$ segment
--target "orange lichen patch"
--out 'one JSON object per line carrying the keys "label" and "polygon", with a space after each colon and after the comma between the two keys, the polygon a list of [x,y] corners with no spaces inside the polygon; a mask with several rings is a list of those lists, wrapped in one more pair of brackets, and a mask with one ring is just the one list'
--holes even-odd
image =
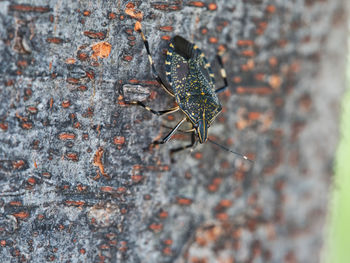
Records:
{"label": "orange lichen patch", "polygon": [[124,56],[123,59],[125,61],[129,62],[134,58],[132,56],[126,55],[128,56]]}
{"label": "orange lichen patch", "polygon": [[84,35],[90,38],[94,39],[98,39],[102,40],[105,39],[106,35],[106,33],[104,32],[98,32],[88,31],[84,31]]}
{"label": "orange lichen patch", "polygon": [[168,32],[172,32],[173,31],[173,27],[171,26],[162,26],[158,29],[160,29],[160,31]]}
{"label": "orange lichen patch", "polygon": [[74,137],[76,137],[74,133],[60,133],[58,137],[60,140],[72,140],[76,138]]}
{"label": "orange lichen patch", "polygon": [[238,40],[237,43],[238,46],[253,46],[254,42],[251,40]]}
{"label": "orange lichen patch", "polygon": [[125,137],[123,136],[115,136],[113,140],[113,143],[117,145],[121,145],[125,143]]}
{"label": "orange lichen patch", "polygon": [[78,154],[74,153],[67,153],[66,156],[66,158],[75,162],[79,161],[78,160]]}
{"label": "orange lichen patch", "polygon": [[177,203],[180,205],[186,206],[191,205],[193,201],[191,199],[187,198],[183,198],[177,197],[176,200],[177,198]]}
{"label": "orange lichen patch", "polygon": [[81,52],[79,54],[78,52],[78,56],[77,54],[78,59],[83,61],[87,59],[89,57],[87,53]]}
{"label": "orange lichen patch", "polygon": [[25,60],[20,60],[17,62],[17,66],[21,68],[24,68],[28,66],[28,62]]}
{"label": "orange lichen patch", "polygon": [[95,75],[93,71],[86,71],[86,76],[91,80],[95,78]]}
{"label": "orange lichen patch", "polygon": [[36,183],[36,179],[34,177],[30,177],[31,178],[28,178],[27,182],[29,183],[27,184],[34,185]]}
{"label": "orange lichen patch", "polygon": [[211,184],[207,187],[210,192],[214,192],[217,191],[222,181],[222,179],[218,177],[216,178],[214,178]]}
{"label": "orange lichen patch", "polygon": [[35,107],[29,106],[28,108],[27,106],[27,111],[32,114],[36,114],[38,111],[39,110]]}
{"label": "orange lichen patch", "polygon": [[106,244],[102,244],[98,247],[102,250],[105,250],[110,249],[110,246]]}
{"label": "orange lichen patch", "polygon": [[90,16],[91,15],[91,11],[87,10],[86,9],[83,13],[84,16]]}
{"label": "orange lichen patch", "polygon": [[164,239],[163,244],[169,246],[173,244],[173,240],[169,239],[165,240]]}
{"label": "orange lichen patch", "polygon": [[12,215],[18,219],[24,219],[28,217],[29,217],[29,213],[24,211],[20,211],[22,212],[19,212]]}
{"label": "orange lichen patch", "polygon": [[206,28],[202,28],[201,31],[202,34],[204,35],[208,33],[208,29]]}
{"label": "orange lichen patch", "polygon": [[19,169],[23,168],[23,167],[25,164],[26,163],[22,160],[15,160],[17,161],[13,161],[12,164],[13,169]]}
{"label": "orange lichen patch", "polygon": [[258,29],[257,27],[256,32],[258,35],[262,35],[264,33],[267,26],[267,22],[262,22],[258,23]]}
{"label": "orange lichen patch", "polygon": [[128,82],[131,84],[138,84],[139,82],[139,80],[134,79],[130,79]]}
{"label": "orange lichen patch", "polygon": [[14,4],[9,6],[9,10],[21,12],[32,12],[45,13],[50,11],[50,8],[46,6],[36,6],[26,5],[18,4]]}
{"label": "orange lichen patch", "polygon": [[244,56],[251,57],[255,56],[255,52],[252,50],[245,50],[240,53]]}
{"label": "orange lichen patch", "polygon": [[21,124],[21,126],[23,129],[27,129],[28,130],[32,128],[32,123],[28,122],[25,122]]}
{"label": "orange lichen patch", "polygon": [[160,211],[162,212],[159,212],[158,217],[162,219],[164,219],[168,217],[168,212],[164,211]]}
{"label": "orange lichen patch", "polygon": [[116,189],[118,193],[125,193],[127,189],[124,187],[119,187]]}
{"label": "orange lichen patch", "polygon": [[66,81],[70,84],[78,84],[79,83],[79,79],[75,78],[67,78],[67,80]]}
{"label": "orange lichen patch", "polygon": [[108,19],[112,20],[116,18],[116,14],[112,12],[111,12],[109,13],[108,14]]}
{"label": "orange lichen patch", "polygon": [[67,58],[65,61],[66,64],[72,64],[76,63],[76,59],[72,58]]}
{"label": "orange lichen patch", "polygon": [[50,37],[52,38],[47,38],[46,41],[50,43],[59,44],[63,42],[63,39],[56,37]]}
{"label": "orange lichen patch", "polygon": [[192,1],[188,3],[189,6],[200,7],[204,7],[205,5],[203,2],[199,1]]}
{"label": "orange lichen patch", "polygon": [[104,166],[101,159],[102,159],[104,151],[102,147],[100,147],[96,152],[94,157],[93,164],[93,165],[98,167],[102,175],[107,176],[107,175],[104,170]]}
{"label": "orange lichen patch", "polygon": [[208,5],[208,9],[212,11],[216,10],[217,9],[217,5],[214,3],[209,3]]}
{"label": "orange lichen patch", "polygon": [[123,252],[127,251],[128,247],[127,246],[128,243],[125,241],[120,241],[119,246],[119,251]]}
{"label": "orange lichen patch", "polygon": [[209,184],[211,185],[208,185],[207,189],[211,192],[216,192],[218,190],[218,186],[214,184]]}
{"label": "orange lichen patch", "polygon": [[218,43],[218,39],[214,37],[210,37],[209,39],[209,43],[214,44]]}
{"label": "orange lichen patch", "polygon": [[131,2],[130,2],[126,4],[126,8],[133,9],[131,8],[135,8],[135,4]]}
{"label": "orange lichen patch", "polygon": [[260,112],[249,112],[248,114],[248,118],[251,120],[256,120],[260,118],[261,114]]}
{"label": "orange lichen patch", "polygon": [[269,60],[269,64],[274,67],[277,66],[278,62],[277,58],[275,57],[270,57]]}
{"label": "orange lichen patch", "polygon": [[195,158],[197,159],[201,159],[203,157],[202,153],[196,152],[194,155]]}
{"label": "orange lichen patch", "polygon": [[226,208],[230,207],[232,205],[232,201],[227,199],[224,199],[219,202],[219,206]]}
{"label": "orange lichen patch", "polygon": [[111,51],[111,47],[113,46],[107,42],[101,42],[94,44],[92,47],[93,53],[91,57],[96,60],[97,60],[98,56],[100,58],[107,58],[109,55]]}
{"label": "orange lichen patch", "polygon": [[83,85],[81,86],[80,87],[79,85],[78,90],[82,91],[86,91],[87,89],[87,87]]}
{"label": "orange lichen patch", "polygon": [[273,5],[269,5],[266,7],[266,11],[269,13],[275,13],[276,9],[277,8]]}
{"label": "orange lichen patch", "polygon": [[11,201],[9,204],[12,206],[22,206],[22,202],[20,201]]}
{"label": "orange lichen patch", "polygon": [[38,220],[42,220],[46,217],[42,214],[39,214],[37,217]]}
{"label": "orange lichen patch", "polygon": [[171,38],[169,35],[165,35],[161,37],[163,40],[169,41]]}
{"label": "orange lichen patch", "polygon": [[124,96],[120,95],[118,97],[118,104],[121,106],[126,106],[126,104],[123,99],[123,97]]}
{"label": "orange lichen patch", "polygon": [[53,98],[50,98],[49,102],[49,106],[51,110],[53,106],[53,101],[54,103]]}
{"label": "orange lichen patch", "polygon": [[28,118],[20,116],[18,112],[15,113],[17,114],[15,114],[17,118],[21,121],[25,121],[24,122],[28,121]]}
{"label": "orange lichen patch", "polygon": [[159,223],[152,223],[149,227],[149,229],[155,232],[159,232],[162,231],[163,227],[163,224]]}
{"label": "orange lichen patch", "polygon": [[112,193],[116,191],[116,189],[112,187],[108,186],[102,186],[104,187],[100,187],[100,190],[103,192]]}
{"label": "orange lichen patch", "polygon": [[42,177],[43,176],[46,178],[51,178],[51,174],[47,172],[42,173]]}
{"label": "orange lichen patch", "polygon": [[82,201],[66,200],[65,203],[66,205],[71,206],[82,206],[86,204],[84,203],[86,202]]}
{"label": "orange lichen patch", "polygon": [[128,3],[126,6],[125,13],[131,17],[140,21],[141,20],[143,19],[143,13],[140,11],[135,10],[135,6],[131,3]]}
{"label": "orange lichen patch", "polygon": [[8,123],[0,122],[0,127],[3,131],[7,131],[8,129]]}
{"label": "orange lichen patch", "polygon": [[169,115],[166,117],[168,121],[172,121],[176,118],[172,115]]}
{"label": "orange lichen patch", "polygon": [[87,188],[87,186],[84,186],[80,184],[79,183],[76,187],[76,189],[80,192],[85,191]]}
{"label": "orange lichen patch", "polygon": [[237,87],[236,92],[239,94],[253,94],[264,95],[268,95],[272,93],[272,89],[268,87],[245,87],[239,86],[241,87]]}
{"label": "orange lichen patch", "polygon": [[282,80],[280,76],[276,75],[273,75],[269,77],[269,82],[270,86],[274,89],[278,89],[281,85],[282,84]]}
{"label": "orange lichen patch", "polygon": [[71,104],[69,100],[64,100],[62,103],[62,107],[64,108],[68,108]]}
{"label": "orange lichen patch", "polygon": [[135,174],[131,176],[131,180],[135,183],[139,183],[143,178],[143,176],[138,174]]}

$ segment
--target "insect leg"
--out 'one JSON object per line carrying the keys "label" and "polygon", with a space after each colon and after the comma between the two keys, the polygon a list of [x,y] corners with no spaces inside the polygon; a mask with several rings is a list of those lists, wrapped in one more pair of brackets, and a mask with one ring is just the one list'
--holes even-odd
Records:
{"label": "insect leg", "polygon": [[170,96],[174,97],[174,94],[169,87],[166,86],[159,75],[154,65],[154,63],[152,57],[150,53],[148,40],[147,40],[142,31],[141,28],[138,31],[141,35],[143,42],[147,52],[149,61],[151,66],[152,72],[154,76],[158,82],[162,87]]}
{"label": "insect leg", "polygon": [[144,108],[154,114],[158,116],[163,116],[161,115],[169,114],[175,112],[179,110],[179,106],[174,107],[167,110],[158,111],[154,110],[147,106],[143,103],[140,101],[132,101],[128,104],[138,105]]}
{"label": "insect leg", "polygon": [[179,152],[188,148],[192,148],[195,143],[195,133],[193,130],[191,137],[191,143],[188,145],[181,147],[173,149],[170,150],[170,153],[171,155],[177,152]]}
{"label": "insect leg", "polygon": [[220,67],[220,72],[222,79],[223,77],[224,82],[224,86],[220,88],[216,89],[216,91],[214,92],[218,93],[223,92],[228,86],[228,84],[226,72],[223,66],[223,64],[222,59],[220,55],[217,55],[217,57]]}
{"label": "insect leg", "polygon": [[159,144],[163,144],[169,141],[171,138],[179,128],[182,124],[182,123],[186,121],[186,118],[183,118],[170,132],[167,136],[166,136],[160,141],[155,141],[151,144],[155,145]]}

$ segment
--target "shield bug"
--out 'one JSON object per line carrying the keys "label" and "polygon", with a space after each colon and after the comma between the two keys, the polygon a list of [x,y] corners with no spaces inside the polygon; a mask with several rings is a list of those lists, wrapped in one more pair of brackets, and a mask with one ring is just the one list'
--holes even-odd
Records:
{"label": "shield bug", "polygon": [[226,74],[221,57],[222,56],[216,55],[221,68],[220,73],[224,81],[224,86],[215,89],[215,79],[211,67],[202,51],[195,45],[180,36],[175,36],[171,41],[168,47],[165,65],[167,79],[169,84],[166,84],[161,78],[156,70],[149,48],[149,44],[141,29],[141,24],[136,22],[135,27],[135,31],[139,32],[144,43],[145,48],[147,52],[153,75],[161,86],[170,96],[174,97],[177,106],[167,110],[159,111],[150,108],[140,101],[132,101],[128,103],[141,106],[152,113],[160,116],[175,112],[180,110],[184,116],[172,130],[162,140],[153,142],[153,144],[163,144],[169,141],[184,122],[189,122],[192,128],[186,131],[192,134],[191,144],[171,150],[172,153],[193,147],[196,142],[204,143],[208,141],[230,152],[238,155],[247,160],[249,160],[246,156],[229,149],[208,138],[208,130],[210,126],[222,109],[222,107],[218,98],[217,94],[225,90],[228,86]]}

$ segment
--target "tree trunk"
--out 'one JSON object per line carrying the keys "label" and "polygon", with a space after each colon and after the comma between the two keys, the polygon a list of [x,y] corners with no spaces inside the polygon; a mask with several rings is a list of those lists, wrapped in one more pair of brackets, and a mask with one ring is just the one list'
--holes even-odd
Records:
{"label": "tree trunk", "polygon": [[[104,1],[5,1],[0,1],[0,104],[0,178],[1,182],[0,253],[4,262],[241,262],[319,262],[332,172],[332,163],[338,136],[339,102],[343,93],[346,50],[347,0],[301,1],[278,1],[266,0],[244,1]],[[173,99],[164,92],[154,79],[140,35],[133,30],[136,19],[142,20],[142,29],[148,39],[156,68],[164,80],[165,51],[172,36],[179,35],[197,44],[211,62],[218,86],[223,84],[215,57],[218,50],[224,51],[223,59],[229,82],[229,90],[219,95],[224,109],[208,130],[211,139],[253,159],[253,164],[208,142],[170,157],[169,150],[189,143],[190,136],[180,132],[169,143],[151,148],[151,142],[167,134],[181,114],[159,118],[140,107],[127,105],[124,101],[138,99],[153,108],[163,110],[174,105]]]}

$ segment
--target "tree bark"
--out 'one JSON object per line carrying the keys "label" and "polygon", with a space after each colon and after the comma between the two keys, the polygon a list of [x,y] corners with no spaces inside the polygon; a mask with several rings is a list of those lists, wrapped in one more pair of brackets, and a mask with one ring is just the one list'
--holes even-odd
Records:
{"label": "tree bark", "polygon": [[[34,1],[0,1],[0,188],[1,192],[0,253],[5,262],[319,262],[323,245],[324,227],[331,180],[333,158],[338,137],[339,102],[343,93],[347,44],[346,26],[348,5],[346,0],[302,1],[172,1]],[[255,160],[252,164],[210,143],[199,145],[192,151],[185,151],[170,158],[169,150],[188,143],[191,137],[180,132],[166,145],[150,147],[151,142],[164,136],[182,114],[159,118],[139,107],[127,105],[125,101],[135,99],[143,100],[150,107],[162,110],[173,106],[173,99],[162,90],[152,75],[140,35],[133,30],[136,19],[141,21],[157,69],[165,80],[164,68],[165,52],[171,37],[180,35],[197,44],[212,63],[218,86],[222,84],[215,55],[219,50],[224,52],[223,58],[229,81],[229,90],[219,96],[224,110],[209,129],[210,138]]]}

